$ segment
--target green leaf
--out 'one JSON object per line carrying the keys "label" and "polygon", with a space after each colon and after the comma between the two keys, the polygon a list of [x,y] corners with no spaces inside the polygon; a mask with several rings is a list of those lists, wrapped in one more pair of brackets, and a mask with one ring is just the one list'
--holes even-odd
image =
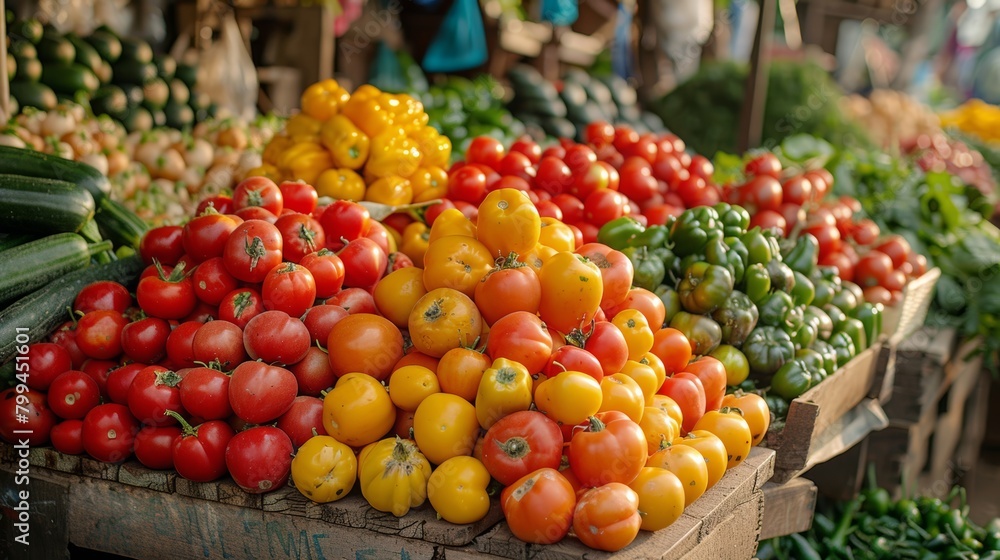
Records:
{"label": "green leaf", "polygon": [[797,134],[785,138],[781,143],[776,153],[783,164],[797,164],[801,167],[823,167],[835,153],[832,145],[824,140],[807,134]]}
{"label": "green leaf", "polygon": [[743,168],[745,163],[743,157],[721,151],[716,153],[713,159],[713,182],[720,185],[733,184],[738,184],[744,181]]}

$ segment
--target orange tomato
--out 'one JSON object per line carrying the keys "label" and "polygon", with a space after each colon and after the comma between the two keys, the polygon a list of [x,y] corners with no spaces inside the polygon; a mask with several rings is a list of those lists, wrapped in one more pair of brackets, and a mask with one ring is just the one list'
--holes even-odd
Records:
{"label": "orange tomato", "polygon": [[577,253],[589,259],[598,268],[603,289],[600,305],[604,308],[608,308],[621,304],[627,297],[632,284],[634,270],[631,261],[621,252],[599,243],[588,243],[577,249]]}
{"label": "orange tomato", "polygon": [[423,283],[423,270],[415,267],[407,267],[393,271],[380,280],[373,291],[373,298],[378,312],[398,327],[404,328],[408,326],[409,317],[414,306],[427,293]]}
{"label": "orange tomato", "polygon": [[569,252],[559,252],[543,264],[539,276],[541,284],[541,299],[539,307],[539,313],[543,321],[550,327],[560,332],[566,333],[589,324],[594,318],[599,308],[603,292],[600,269],[592,262],[576,254]]}
{"label": "orange tomato", "polygon": [[332,371],[339,377],[355,371],[365,373],[380,381],[386,380],[403,354],[403,339],[399,330],[390,320],[377,315],[361,313],[347,316],[335,324],[328,335],[327,348]]}
{"label": "orange tomato", "polygon": [[432,357],[440,357],[453,348],[474,345],[482,333],[482,317],[473,300],[460,291],[449,288],[437,288],[428,292],[417,301],[409,315],[408,323],[410,339],[415,349]]}
{"label": "orange tomato", "polygon": [[722,407],[739,408],[751,431],[752,441],[752,446],[757,446],[765,437],[770,424],[770,410],[765,400],[760,396],[754,393],[744,393],[738,390],[737,393],[725,396],[722,402]]}
{"label": "orange tomato", "polygon": [[653,346],[650,351],[662,361],[667,375],[671,375],[684,369],[691,360],[692,352],[690,343],[686,336],[679,330],[671,328],[663,328],[654,334]]}
{"label": "orange tomato", "polygon": [[542,468],[523,477],[503,490],[500,499],[501,506],[510,531],[520,540],[528,543],[549,544],[558,542],[566,536],[571,526],[577,501],[573,486],[559,471],[549,468]]}
{"label": "orange tomato", "polygon": [[663,410],[680,425],[683,423],[683,416],[681,407],[670,397],[665,395],[658,394],[653,397],[652,402],[649,406]]}
{"label": "orange tomato", "polygon": [[542,217],[540,225],[541,228],[538,243],[545,246],[550,247],[558,251],[573,251],[576,247],[576,242],[574,232],[569,226],[554,218],[548,217]]}
{"label": "orange tomato", "polygon": [[459,347],[447,351],[440,359],[438,370],[438,379],[442,392],[458,395],[470,402],[474,402],[482,376],[491,364],[490,357],[481,352],[471,348]]}
{"label": "orange tomato", "polygon": [[474,296],[476,286],[489,271],[493,262],[488,249],[473,237],[458,235],[450,235],[431,241],[424,256],[424,267],[423,278],[425,286],[429,291],[438,288],[451,288],[459,291],[470,297]]}
{"label": "orange tomato", "polygon": [[535,271],[521,262],[510,258],[498,259],[496,266],[488,272],[475,287],[475,300],[487,324],[492,324],[507,314],[517,311],[537,313],[541,297],[541,284]]}
{"label": "orange tomato", "polygon": [[708,471],[707,488],[714,486],[722,477],[727,469],[728,457],[726,448],[721,439],[714,434],[705,430],[692,430],[686,436],[677,438],[672,442],[673,447],[686,446],[694,448],[703,458]]}
{"label": "orange tomato", "polygon": [[477,228],[477,238],[486,246],[493,257],[506,257],[512,253],[521,254],[528,252],[538,243],[541,225],[540,217],[536,208],[525,191],[509,188],[502,188],[490,192],[478,207]]}
{"label": "orange tomato", "polygon": [[602,391],[602,400],[600,412],[615,411],[623,413],[634,422],[640,422],[645,408],[645,398],[642,388],[634,379],[623,373],[616,373],[603,378],[600,383]]}
{"label": "orange tomato", "polygon": [[642,524],[642,518],[639,513],[639,496],[634,490],[622,483],[613,482],[586,492],[576,505],[573,521],[574,532],[583,544],[595,549],[612,552],[620,550],[631,544],[637,535]]}
{"label": "orange tomato", "polygon": [[708,468],[702,455],[693,447],[681,445],[670,445],[650,456],[645,466],[662,468],[672,472],[681,482],[684,490],[685,498],[684,506],[687,507],[703,494],[708,489]]}
{"label": "orange tomato", "polygon": [[440,392],[440,386],[437,378],[433,371],[425,367],[417,365],[410,365],[394,370],[390,376],[388,386],[390,399],[397,408],[407,411],[415,411],[421,402],[429,395]]}
{"label": "orange tomato", "polygon": [[409,365],[419,365],[427,368],[433,371],[437,372],[439,361],[438,359],[414,350],[412,350],[395,363],[394,370]]}
{"label": "orange tomato", "polygon": [[639,424],[646,436],[648,452],[651,456],[680,435],[680,424],[663,409],[655,407],[647,406],[645,409]]}
{"label": "orange tomato", "polygon": [[727,454],[727,470],[733,468],[743,462],[749,453],[752,445],[752,437],[750,428],[742,413],[739,409],[724,408],[717,411],[708,411],[696,424],[693,433],[697,433],[703,430],[711,433],[718,437],[723,443]]}

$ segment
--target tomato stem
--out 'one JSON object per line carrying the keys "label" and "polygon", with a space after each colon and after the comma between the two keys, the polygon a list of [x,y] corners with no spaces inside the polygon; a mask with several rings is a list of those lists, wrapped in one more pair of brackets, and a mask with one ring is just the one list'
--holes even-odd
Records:
{"label": "tomato stem", "polygon": [[180,414],[173,410],[166,410],[164,415],[173,418],[181,424],[182,430],[182,434],[185,436],[193,436],[197,437],[198,433],[198,427],[192,427]]}
{"label": "tomato stem", "polygon": [[597,432],[601,431],[605,429],[605,424],[599,419],[595,416],[590,416],[588,419],[589,425],[588,430],[592,432]]}
{"label": "tomato stem", "polygon": [[530,445],[526,439],[519,436],[515,436],[503,442],[496,441],[496,444],[507,457],[513,459],[521,459],[528,455],[531,451]]}

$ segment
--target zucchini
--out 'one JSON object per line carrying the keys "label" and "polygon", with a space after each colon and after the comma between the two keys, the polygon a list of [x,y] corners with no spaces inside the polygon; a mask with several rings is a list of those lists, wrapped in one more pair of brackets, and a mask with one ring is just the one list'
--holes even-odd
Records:
{"label": "zucchini", "polygon": [[37,59],[38,57],[37,50],[34,44],[24,41],[17,40],[12,43],[7,51],[20,59]]}
{"label": "zucchini", "polygon": [[120,61],[128,61],[144,63],[151,63],[153,59],[153,52],[151,47],[148,42],[140,39],[127,38],[121,40],[121,45],[122,49]]}
{"label": "zucchini", "polygon": [[15,81],[10,83],[10,93],[17,101],[21,107],[33,107],[48,111],[54,109],[58,101],[56,96],[52,89],[42,83]]}
{"label": "zucchini", "polygon": [[170,94],[170,88],[163,79],[157,77],[143,84],[143,105],[152,111],[158,110],[162,110],[169,98]]}
{"label": "zucchini", "polygon": [[110,63],[116,62],[122,54],[122,46],[120,40],[112,33],[99,29],[84,40],[96,50],[103,60]]}
{"label": "zucchini", "polygon": [[122,58],[112,66],[112,78],[115,84],[133,84],[142,85],[157,77],[157,70],[154,64],[135,61]]}
{"label": "zucchini", "polygon": [[100,82],[94,73],[88,68],[79,64],[72,63],[67,65],[51,64],[43,65],[40,81],[58,93],[72,94],[81,91],[91,94],[100,87]]}
{"label": "zucchini", "polygon": [[29,293],[70,272],[87,267],[92,257],[100,253],[112,249],[112,241],[104,241],[90,245],[81,236],[74,233],[60,233],[49,236],[0,252],[0,302],[9,301]]}
{"label": "zucchini", "polygon": [[187,104],[191,98],[188,86],[182,81],[176,78],[170,82],[170,102],[176,104]]}
{"label": "zucchini", "polygon": [[37,239],[37,236],[28,234],[6,233],[0,233],[0,251],[4,251],[11,248],[16,247],[33,240]]}
{"label": "zucchini", "polygon": [[107,114],[114,118],[119,120],[124,117],[128,109],[128,99],[122,89],[114,85],[108,85],[101,88],[95,92],[90,101],[92,110],[96,114]]}
{"label": "zucchini", "polygon": [[63,232],[79,232],[95,213],[95,202],[90,193],[77,185],[65,181],[5,174],[0,176],[0,231],[20,233],[26,232],[44,234]]}
{"label": "zucchini", "polygon": [[177,68],[176,60],[172,57],[168,55],[158,55],[154,57],[153,62],[157,67],[158,76],[162,79],[168,82],[173,79]]}
{"label": "zucchini", "polygon": [[112,81],[113,73],[111,64],[106,61],[102,60],[97,69],[94,70],[95,75],[97,76],[101,84],[108,84]]}
{"label": "zucchini", "polygon": [[139,106],[130,107],[122,121],[123,125],[128,132],[141,131],[149,131],[153,126],[153,118],[149,111],[143,107]]}
{"label": "zucchini", "polygon": [[95,218],[104,237],[112,241],[116,247],[127,246],[138,250],[142,238],[148,229],[148,225],[134,213],[115,200],[105,197],[99,204]]}
{"label": "zucchini", "polygon": [[72,44],[64,38],[59,37],[52,33],[45,33],[36,46],[39,60],[48,63],[56,63],[62,65],[69,65],[74,61],[76,54],[76,50]]}
{"label": "zucchini", "polygon": [[[23,297],[13,304],[0,312],[0,362],[5,362],[14,356],[18,345],[16,337],[22,332],[28,336],[29,343],[45,339],[54,328],[66,320],[66,309],[72,305],[80,289],[93,282],[104,280],[114,281],[131,288],[143,267],[141,259],[137,255],[102,265],[93,266],[72,272],[61,277]],[[18,331],[20,327],[28,332]]]}
{"label": "zucchini", "polygon": [[9,388],[18,386],[18,381],[16,377],[16,364],[15,360],[11,360],[1,366],[0,367],[0,391],[5,390]]}
{"label": "zucchini", "polygon": [[16,55],[13,56],[17,65],[17,81],[26,82],[38,82],[41,76],[42,70],[42,63],[35,58],[27,58]]}
{"label": "zucchini", "polygon": [[192,108],[186,104],[176,103],[172,100],[164,107],[164,111],[166,118],[166,123],[168,127],[179,130],[183,130],[193,125],[195,116]]}
{"label": "zucchini", "polygon": [[175,72],[175,77],[185,83],[189,88],[193,88],[197,81],[197,67],[191,64],[182,62],[177,64]]}
{"label": "zucchini", "polygon": [[89,192],[96,204],[111,194],[111,185],[107,177],[90,165],[31,150],[4,146],[0,146],[0,174],[7,174],[46,179],[56,179],[73,183]]}
{"label": "zucchini", "polygon": [[43,33],[43,26],[36,18],[27,19],[14,21],[7,30],[9,35],[23,39],[33,44],[37,43],[41,40]]}
{"label": "zucchini", "polygon": [[65,37],[74,47],[76,50],[75,62],[89,69],[96,74],[98,71],[103,61],[99,54],[91,45],[75,34],[70,34]]}

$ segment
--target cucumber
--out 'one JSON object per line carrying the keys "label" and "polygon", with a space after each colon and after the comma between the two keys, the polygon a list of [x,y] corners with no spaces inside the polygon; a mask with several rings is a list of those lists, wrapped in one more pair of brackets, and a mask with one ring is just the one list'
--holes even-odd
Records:
{"label": "cucumber", "polygon": [[19,383],[16,377],[16,360],[11,360],[1,366],[0,367],[0,391],[5,390],[12,387],[16,387]]}
{"label": "cucumber", "polygon": [[23,39],[33,44],[39,43],[43,35],[43,26],[36,18],[29,19],[14,21],[7,30],[9,35]]}
{"label": "cucumber", "polygon": [[153,126],[153,118],[149,111],[143,107],[139,106],[130,107],[125,117],[121,121],[123,125],[128,132],[141,131],[149,131]]}
{"label": "cucumber", "polygon": [[101,84],[110,84],[113,77],[113,72],[111,64],[106,61],[102,60],[98,67],[94,71],[95,75],[97,76]]}
{"label": "cucumber", "polygon": [[93,47],[78,36],[74,34],[70,34],[65,37],[74,47],[76,51],[75,62],[89,69],[96,74],[98,71],[103,61],[99,54]]}
{"label": "cucumber", "polygon": [[164,113],[166,117],[166,123],[168,127],[180,130],[182,130],[192,126],[195,117],[193,109],[188,105],[180,103],[176,103],[171,100],[164,108]]}
{"label": "cucumber", "polygon": [[96,204],[111,194],[111,185],[108,179],[96,169],[89,165],[36,151],[5,146],[0,146],[0,174],[19,175],[24,177],[44,179],[56,179],[74,184],[88,192]]}
{"label": "cucumber", "polygon": [[60,233],[49,236],[0,252],[0,302],[9,301],[29,293],[70,272],[87,267],[92,257],[112,248],[112,241],[105,241],[89,245],[83,237],[74,233]]}
{"label": "cucumber", "polygon": [[176,65],[175,78],[179,79],[190,88],[193,88],[197,81],[197,67],[194,65],[181,62]]}
{"label": "cucumber", "polygon": [[76,50],[70,42],[51,33],[43,35],[43,36],[36,46],[39,60],[48,63],[55,63],[63,65],[68,65],[74,61],[76,54]]}
{"label": "cucumber", "polygon": [[121,55],[122,51],[122,46],[120,40],[112,33],[99,29],[84,40],[91,45],[106,62],[113,63],[117,61]]}
{"label": "cucumber", "polygon": [[118,120],[122,119],[128,110],[128,99],[120,87],[113,85],[108,85],[101,88],[95,92],[90,101],[91,107],[95,114],[106,114]]}
{"label": "cucumber", "polygon": [[143,84],[143,97],[144,101],[143,105],[152,111],[158,110],[162,110],[169,98],[170,94],[170,88],[163,79],[157,77]]}
{"label": "cucumber", "polygon": [[24,41],[17,40],[11,43],[8,52],[19,58],[26,59],[37,59],[38,57],[37,50],[34,44]]}
{"label": "cucumber", "polygon": [[[143,268],[143,263],[137,255],[102,265],[93,266],[72,272],[61,277],[23,297],[13,304],[0,312],[0,362],[5,362],[14,356],[18,345],[16,338],[19,333],[27,334],[29,342],[42,341],[57,326],[66,319],[66,307],[71,307],[80,289],[93,282],[104,280],[114,281],[131,288]],[[26,333],[16,329],[27,329]]]}
{"label": "cucumber", "polygon": [[100,82],[94,73],[86,67],[76,63],[64,65],[50,64],[43,65],[40,81],[58,93],[72,94],[81,91],[91,94],[100,87]]}
{"label": "cucumber", "polygon": [[156,65],[158,76],[163,80],[168,82],[174,78],[177,67],[177,64],[174,58],[168,55],[158,55],[154,57],[152,62]]}
{"label": "cucumber", "polygon": [[96,208],[94,200],[90,193],[77,185],[65,181],[17,175],[4,174],[0,176],[0,231],[19,233],[27,233],[49,234],[63,232],[78,232],[94,216]]}
{"label": "cucumber", "polygon": [[41,76],[42,70],[42,63],[35,58],[27,58],[13,55],[18,69],[17,76],[17,80],[25,82],[38,82]]}
{"label": "cucumber", "polygon": [[151,46],[146,41],[139,39],[126,38],[121,41],[122,50],[120,60],[147,63],[151,63],[153,59],[153,52]]}
{"label": "cucumber", "polygon": [[133,84],[116,84],[124,93],[127,99],[128,107],[137,107],[143,102],[143,90],[141,86]]}
{"label": "cucumber", "polygon": [[56,96],[52,89],[42,83],[15,81],[10,83],[10,92],[13,98],[15,98],[21,107],[33,107],[48,111],[54,109],[58,101]]}
{"label": "cucumber", "polygon": [[104,237],[112,241],[116,247],[127,246],[138,250],[141,239],[148,229],[148,225],[139,217],[120,203],[107,197],[100,202],[95,218]]}
{"label": "cucumber", "polygon": [[113,80],[115,84],[131,84],[142,85],[157,77],[157,70],[155,64],[141,62],[122,58],[112,66]]}
{"label": "cucumber", "polygon": [[37,239],[37,236],[28,234],[8,233],[2,233],[0,236],[0,251],[5,251],[8,249],[22,245],[30,241]]}
{"label": "cucumber", "polygon": [[170,83],[170,102],[176,104],[187,104],[190,99],[190,90],[184,82],[175,78]]}
{"label": "cucumber", "polygon": [[166,126],[167,121],[165,112],[161,109],[149,109],[149,113],[151,117],[152,121],[154,127],[160,128]]}

